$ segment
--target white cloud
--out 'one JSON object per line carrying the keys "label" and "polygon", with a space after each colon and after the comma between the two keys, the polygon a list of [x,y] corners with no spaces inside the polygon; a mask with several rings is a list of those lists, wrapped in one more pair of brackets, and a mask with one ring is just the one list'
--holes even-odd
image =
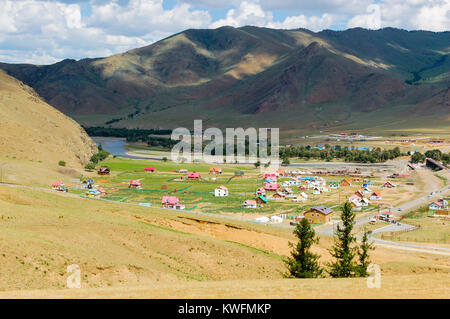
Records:
{"label": "white cloud", "polygon": [[261,8],[259,4],[252,2],[247,1],[243,1],[237,9],[231,9],[226,13],[226,18],[216,21],[210,25],[211,28],[216,28],[222,26],[232,26],[237,27],[245,25],[265,26],[273,20],[273,16],[270,12],[266,12]]}
{"label": "white cloud", "polygon": [[169,10],[165,10],[162,5],[162,0],[130,0],[121,6],[119,1],[108,2],[91,1],[92,11],[90,17],[83,17],[79,4],[69,3],[64,3],[60,1],[10,0],[0,0],[0,62],[31,62],[39,64],[51,63],[66,58],[80,58],[105,56],[143,46],[188,28],[208,27],[211,19],[207,11],[191,10],[188,4],[180,4]]}
{"label": "white cloud", "polygon": [[407,29],[417,29],[433,31],[448,31],[450,28],[450,1],[446,0],[386,0],[380,3],[367,5],[366,13],[357,15],[351,18],[347,24],[348,27],[361,27],[375,29],[386,27],[395,27]]}
{"label": "white cloud", "polygon": [[114,2],[92,6],[92,13],[88,23],[92,26],[101,28],[117,34],[144,36],[154,30],[166,32],[177,32],[187,28],[200,28],[205,27],[210,24],[211,18],[207,10],[192,10],[189,4],[182,3],[169,10],[164,10],[163,5],[163,0],[130,0],[126,6],[122,6]]}
{"label": "white cloud", "polygon": [[210,28],[215,28],[227,25],[237,27],[247,25],[252,25],[272,28],[287,29],[306,28],[317,31],[327,28],[333,24],[336,16],[326,13],[320,16],[304,16],[306,15],[290,16],[286,17],[283,21],[274,21],[272,11],[264,11],[258,1],[244,1],[235,9],[231,9],[227,12],[226,17],[211,24]]}

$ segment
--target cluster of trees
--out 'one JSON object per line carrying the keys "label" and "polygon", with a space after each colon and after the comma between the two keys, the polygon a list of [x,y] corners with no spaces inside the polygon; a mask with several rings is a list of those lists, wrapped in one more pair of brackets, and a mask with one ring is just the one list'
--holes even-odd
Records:
{"label": "cluster of trees", "polygon": [[140,141],[147,142],[149,135],[170,135],[173,131],[169,129],[164,130],[152,129],[138,129],[116,128],[100,127],[83,127],[89,136],[117,137],[125,138],[129,142],[136,142]]}
{"label": "cluster of trees", "polygon": [[86,132],[91,136],[116,137],[126,138],[127,142],[146,142],[150,146],[156,146],[171,149],[177,142],[169,138],[161,137],[149,136],[152,135],[170,135],[172,131],[170,130],[144,129],[136,129],[116,128],[94,127],[85,127]]}
{"label": "cluster of trees", "polygon": [[103,149],[102,145],[100,144],[98,147],[98,152],[95,154],[91,156],[90,161],[85,167],[85,169],[91,170],[95,168],[98,163],[106,159],[110,154],[111,153]]}
{"label": "cluster of trees", "polygon": [[356,246],[356,238],[352,233],[355,222],[355,215],[352,211],[350,203],[346,202],[341,215],[342,225],[337,225],[335,242],[330,252],[334,260],[327,264],[327,269],[324,269],[319,263],[320,255],[311,252],[311,245],[319,243],[319,239],[316,235],[314,230],[306,218],[303,218],[294,231],[295,236],[298,238],[298,243],[294,246],[290,257],[285,260],[286,265],[288,269],[287,277],[302,278],[314,278],[323,277],[326,271],[332,277],[336,278],[345,277],[367,277],[370,260],[369,251],[375,248],[369,241],[368,232],[364,233],[361,243]]}
{"label": "cluster of trees", "polygon": [[328,161],[335,159],[343,159],[347,162],[371,163],[382,162],[396,158],[400,156],[407,155],[402,153],[398,147],[391,149],[382,149],[378,147],[371,150],[360,150],[350,149],[347,147],[342,147],[339,145],[332,147],[330,145],[326,144],[323,149],[319,149],[309,146],[300,146],[280,147],[280,158],[285,159],[296,157],[303,159],[318,159]]}
{"label": "cluster of trees", "polygon": [[448,165],[450,162],[450,152],[448,153],[443,153],[441,150],[437,149],[432,149],[434,150],[429,150],[427,151],[423,154],[419,152],[414,152],[411,157],[411,162],[414,163],[422,163],[424,162],[426,158],[431,158],[435,160],[440,161],[445,165]]}

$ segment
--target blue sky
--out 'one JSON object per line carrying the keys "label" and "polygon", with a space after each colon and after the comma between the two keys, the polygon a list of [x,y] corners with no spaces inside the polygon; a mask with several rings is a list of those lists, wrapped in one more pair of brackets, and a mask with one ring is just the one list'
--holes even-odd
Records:
{"label": "blue sky", "polygon": [[45,64],[57,62],[65,58],[101,57],[123,52],[130,49],[147,45],[188,28],[215,28],[226,25],[237,27],[248,25],[285,29],[306,28],[316,32],[326,29],[341,30],[356,27],[375,29],[386,27],[395,27],[410,30],[449,31],[450,27],[450,0],[282,0],[144,0],[0,0],[0,62]]}

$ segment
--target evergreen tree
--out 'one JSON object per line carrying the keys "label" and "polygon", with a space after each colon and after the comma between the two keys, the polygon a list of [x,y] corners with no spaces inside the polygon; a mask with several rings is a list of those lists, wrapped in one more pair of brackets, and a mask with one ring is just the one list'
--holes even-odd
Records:
{"label": "evergreen tree", "polygon": [[306,218],[303,218],[299,224],[295,227],[294,234],[299,240],[295,247],[292,243],[293,248],[292,253],[292,258],[287,258],[285,262],[288,268],[290,277],[301,278],[316,278],[322,276],[323,270],[318,263],[319,255],[315,254],[310,251],[311,246],[318,243],[319,239],[316,235],[314,230]]}
{"label": "evergreen tree", "polygon": [[363,236],[361,244],[359,247],[358,252],[358,256],[359,262],[357,268],[357,275],[360,277],[366,277],[368,276],[367,269],[370,264],[370,261],[369,250],[374,250],[375,248],[369,241],[368,234],[370,233],[366,231]]}
{"label": "evergreen tree", "polygon": [[356,266],[354,261],[355,253],[355,248],[351,245],[357,240],[352,234],[353,227],[355,223],[355,215],[352,211],[350,203],[345,202],[341,216],[342,226],[338,225],[335,233],[336,237],[334,245],[330,251],[331,255],[335,258],[335,261],[329,264],[330,268],[329,273],[332,277],[354,277],[355,275]]}

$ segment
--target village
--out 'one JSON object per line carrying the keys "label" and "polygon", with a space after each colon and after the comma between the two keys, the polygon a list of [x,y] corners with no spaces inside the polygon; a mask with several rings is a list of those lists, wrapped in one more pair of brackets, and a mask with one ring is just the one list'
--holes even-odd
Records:
{"label": "village", "polygon": [[[148,207],[216,214],[227,216],[257,223],[295,226],[301,219],[306,218],[315,226],[330,225],[339,222],[341,206],[348,200],[357,215],[368,216],[373,229],[390,223],[400,225],[401,216],[395,216],[394,207],[412,200],[419,192],[415,167],[408,164],[400,173],[393,170],[380,170],[362,171],[358,168],[326,170],[317,168],[305,170],[287,167],[262,174],[252,166],[242,165],[209,166],[205,164],[179,164],[168,162],[110,158],[95,172],[89,176],[67,186],[58,180],[52,186],[56,191],[71,192],[84,197],[131,204]],[[448,198],[440,198],[428,203],[429,212],[433,212],[435,216],[449,219]]]}

